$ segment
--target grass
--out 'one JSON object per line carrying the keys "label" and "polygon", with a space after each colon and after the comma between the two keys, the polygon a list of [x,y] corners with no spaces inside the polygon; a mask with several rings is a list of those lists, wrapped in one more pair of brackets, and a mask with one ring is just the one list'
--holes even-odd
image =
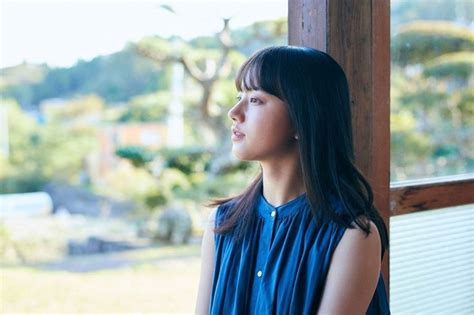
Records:
{"label": "grass", "polygon": [[[164,314],[193,313],[199,278],[200,260],[200,244],[179,246],[164,246],[150,249],[131,251],[119,254],[97,255],[89,257],[77,257],[58,262],[33,266],[3,266],[1,272],[1,301],[0,310],[1,314],[27,313],[42,314],[151,314]],[[104,261],[113,261],[122,263],[112,269],[100,269]],[[90,272],[78,272],[73,269],[89,264],[98,268]]]}

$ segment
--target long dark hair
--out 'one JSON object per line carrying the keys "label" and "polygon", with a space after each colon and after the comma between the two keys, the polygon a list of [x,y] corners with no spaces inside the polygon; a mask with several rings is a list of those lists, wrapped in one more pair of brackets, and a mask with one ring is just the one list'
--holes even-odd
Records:
{"label": "long dark hair", "polygon": [[[373,204],[373,192],[368,182],[354,163],[350,98],[347,80],[343,70],[335,60],[324,52],[310,48],[286,46],[266,48],[257,52],[244,63],[239,70],[235,80],[236,90],[262,90],[279,98],[287,104],[289,115],[298,136],[300,160],[307,199],[319,227],[330,220],[341,226],[352,228],[350,222],[354,221],[368,236],[370,232],[370,223],[361,217],[371,219],[379,230],[382,244],[382,256],[388,245],[388,233],[384,221]],[[255,217],[254,206],[262,187],[262,172],[240,195],[211,201],[210,206],[227,205],[226,217],[216,229],[215,233],[222,234],[236,227],[233,239],[237,241],[241,240]],[[335,213],[331,205],[330,196],[335,196],[341,203],[347,219]]]}

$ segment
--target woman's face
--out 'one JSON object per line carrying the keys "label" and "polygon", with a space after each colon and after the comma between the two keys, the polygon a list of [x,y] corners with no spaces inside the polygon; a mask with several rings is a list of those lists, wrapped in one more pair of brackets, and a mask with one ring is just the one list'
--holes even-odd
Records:
{"label": "woman's face", "polygon": [[252,90],[239,92],[237,104],[229,110],[228,115],[233,120],[232,133],[232,140],[233,144],[232,151],[235,156],[241,160],[265,161],[276,158],[282,157],[294,151],[296,143],[294,130],[289,117],[287,108],[285,103],[277,97],[260,90]]}

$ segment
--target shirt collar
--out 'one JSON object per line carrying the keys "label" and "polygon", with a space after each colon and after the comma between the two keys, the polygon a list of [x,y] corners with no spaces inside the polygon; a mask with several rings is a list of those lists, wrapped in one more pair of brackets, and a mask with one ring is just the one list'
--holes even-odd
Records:
{"label": "shirt collar", "polygon": [[[272,206],[265,198],[261,191],[257,200],[257,209],[261,216],[267,219],[273,219],[272,212],[275,211],[275,218],[280,218],[292,215],[297,213],[299,209],[306,205],[309,205],[309,202],[306,197],[307,196],[306,192],[288,202],[277,207]],[[334,194],[329,194],[329,200],[331,205],[334,211],[339,214],[343,214],[344,212],[341,204],[338,200]]]}
{"label": "shirt collar", "polygon": [[[277,207],[272,206],[265,198],[262,193],[260,193],[257,204],[258,212],[265,218],[271,219],[276,218],[280,218],[294,214],[304,205],[307,204],[306,193],[304,193],[288,202]],[[276,216],[272,216],[272,212],[274,212]]]}

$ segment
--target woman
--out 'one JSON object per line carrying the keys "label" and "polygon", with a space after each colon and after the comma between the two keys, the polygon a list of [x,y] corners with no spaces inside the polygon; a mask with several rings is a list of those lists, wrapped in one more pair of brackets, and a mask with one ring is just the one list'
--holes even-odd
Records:
{"label": "woman", "polygon": [[381,269],[381,261],[388,244],[387,228],[373,203],[373,193],[367,181],[354,164],[350,102],[347,80],[341,67],[326,53],[310,48],[284,46],[266,48],[256,53],[241,66],[235,81],[239,94],[236,105],[227,114],[233,122],[232,132],[233,154],[239,159],[259,162],[262,171],[241,195],[212,202],[217,208],[211,213],[202,244],[202,263],[196,314],[228,314],[390,314]]}

